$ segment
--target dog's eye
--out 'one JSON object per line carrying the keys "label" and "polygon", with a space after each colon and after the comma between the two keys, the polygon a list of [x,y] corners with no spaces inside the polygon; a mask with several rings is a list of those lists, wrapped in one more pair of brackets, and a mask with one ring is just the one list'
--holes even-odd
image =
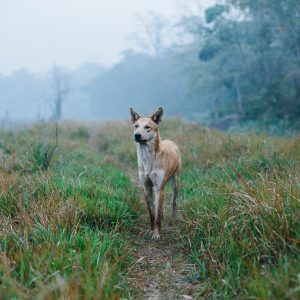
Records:
{"label": "dog's eye", "polygon": [[146,125],[144,128],[146,129],[150,129],[150,127]]}
{"label": "dog's eye", "polygon": [[138,128],[139,126],[137,123],[134,127],[134,128]]}

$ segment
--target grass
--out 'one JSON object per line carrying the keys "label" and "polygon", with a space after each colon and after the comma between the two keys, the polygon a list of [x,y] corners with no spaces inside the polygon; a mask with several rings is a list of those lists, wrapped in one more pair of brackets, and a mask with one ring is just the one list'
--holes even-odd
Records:
{"label": "grass", "polygon": [[198,153],[197,159],[191,158],[189,168],[185,168],[182,177],[182,197],[184,202],[181,208],[182,214],[180,228],[182,241],[190,251],[191,260],[197,264],[199,269],[198,280],[203,283],[203,290],[199,295],[207,297],[228,299],[237,298],[273,299],[296,298],[300,296],[300,258],[299,254],[300,238],[300,188],[299,157],[300,151],[299,139],[282,139],[248,134],[237,136],[221,136],[217,133],[209,132],[209,140]]}
{"label": "grass", "polygon": [[[33,146],[37,144],[47,148],[53,139],[54,130],[48,126],[37,127],[16,131],[1,132],[0,139],[1,174],[0,209],[1,228],[0,235],[1,244],[0,282],[1,298],[27,298],[48,296],[54,298],[85,298],[116,299],[129,296],[129,287],[120,279],[130,267],[130,241],[140,209],[132,184],[122,170],[128,173],[136,171],[136,156],[129,123],[112,122],[92,126],[98,137],[98,153],[88,146],[89,130],[86,126],[65,123],[60,129],[58,146],[47,170],[43,170],[37,158],[42,151],[34,151]],[[183,164],[179,205],[179,220],[174,237],[188,255],[188,259],[196,266],[196,274],[190,274],[192,282],[200,287],[193,297],[217,299],[299,299],[300,293],[300,138],[270,137],[264,134],[245,133],[238,135],[222,133],[177,120],[167,120],[161,124],[161,135],[177,142],[181,149]],[[49,136],[51,141],[42,140]]]}
{"label": "grass", "polygon": [[47,136],[51,136],[52,129],[47,126],[12,132],[2,133],[1,139],[9,150],[2,153],[0,184],[0,218],[1,222],[0,241],[1,252],[0,257],[0,299],[25,298],[73,298],[77,299],[98,297],[102,299],[119,298],[123,293],[122,286],[118,286],[119,277],[127,262],[128,238],[135,219],[138,203],[131,183],[121,170],[111,164],[106,163],[102,157],[87,146],[87,136],[82,134],[83,129],[66,126],[61,128],[59,147],[49,169],[45,171],[40,167],[39,160],[35,159],[37,152],[32,148],[37,142],[47,144]]}

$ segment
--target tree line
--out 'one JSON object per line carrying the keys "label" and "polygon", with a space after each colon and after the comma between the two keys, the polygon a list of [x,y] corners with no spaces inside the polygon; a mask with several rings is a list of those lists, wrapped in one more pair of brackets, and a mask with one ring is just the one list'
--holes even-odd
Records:
{"label": "tree line", "polygon": [[[124,51],[121,60],[109,69],[96,64],[84,65],[73,71],[55,68],[47,75],[31,74],[23,70],[8,77],[0,77],[0,104],[16,110],[26,101],[26,109],[22,113],[39,115],[46,103],[45,113],[46,119],[56,121],[61,118],[124,119],[128,117],[128,107],[132,106],[141,112],[148,113],[159,106],[164,106],[167,116],[177,116],[211,126],[226,129],[241,127],[273,128],[300,128],[300,27],[300,0],[227,0],[215,4],[209,7],[202,13],[200,9],[193,10],[175,21],[166,19],[156,14],[149,14],[148,18],[142,18],[143,25],[133,37],[138,47]],[[33,103],[38,103],[39,109],[32,109]],[[8,109],[3,110],[3,115]]]}
{"label": "tree line", "polygon": [[280,122],[297,124],[300,114],[300,2],[296,0],[229,0],[222,4],[217,4],[205,10],[205,17],[202,22],[194,15],[187,17],[182,23],[186,30],[194,39],[181,50],[188,55],[197,53],[199,58],[191,70],[190,75],[194,82],[193,88],[203,95],[203,101],[209,102],[210,118],[212,123],[221,124],[226,121],[237,121],[241,122],[254,121],[266,124],[272,124]]}

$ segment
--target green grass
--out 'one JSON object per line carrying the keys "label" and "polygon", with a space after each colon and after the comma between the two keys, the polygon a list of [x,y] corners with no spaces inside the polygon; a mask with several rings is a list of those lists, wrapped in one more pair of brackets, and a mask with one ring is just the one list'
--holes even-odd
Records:
{"label": "green grass", "polygon": [[[180,220],[178,230],[179,241],[189,254],[189,260],[197,266],[197,273],[192,280],[200,284],[201,288],[196,297],[230,299],[234,298],[249,299],[298,299],[300,294],[300,138],[279,138],[249,133],[238,135],[221,133],[177,120],[169,120],[161,124],[161,135],[178,143],[182,154],[183,168],[181,175],[180,206]],[[131,130],[126,129],[125,124],[115,124],[111,123],[102,127],[100,136],[106,139],[105,148],[100,149],[106,154],[113,156],[129,165],[135,165],[135,150],[132,146]]]}
{"label": "green grass", "polygon": [[104,161],[102,157],[87,146],[86,142],[87,136],[82,134],[83,129],[72,129],[67,126],[61,128],[59,146],[48,171],[42,171],[38,160],[32,159],[36,154],[33,148],[37,140],[47,146],[51,141],[52,129],[48,127],[13,132],[2,133],[1,137],[9,151],[2,152],[0,183],[0,218],[1,222],[0,241],[0,299],[44,297],[53,298],[92,298],[96,295],[102,299],[118,298],[125,293],[118,284],[121,275],[128,261],[128,238],[136,217],[138,204],[133,188],[129,180],[120,169]]}
{"label": "green grass", "polygon": [[192,148],[198,153],[193,153],[186,148],[188,167],[184,168],[181,178],[181,195],[182,199],[180,233],[183,244],[189,249],[191,261],[198,265],[198,281],[203,284],[203,290],[199,292],[199,296],[227,299],[238,298],[271,299],[298,298],[300,294],[300,258],[299,254],[300,238],[300,147],[298,139],[282,139],[248,134],[236,136],[227,136],[211,131],[204,134],[199,130],[195,130],[192,135],[201,141],[201,148]]}
{"label": "green grass", "polygon": [[[128,288],[121,279],[132,263],[128,255],[136,218],[140,211],[134,188],[124,172],[136,172],[136,154],[129,123],[113,122],[102,124],[92,124],[98,135],[98,153],[88,145],[89,131],[84,125],[64,124],[59,130],[59,144],[47,170],[42,171],[40,157],[54,142],[54,129],[48,126],[38,126],[28,129],[0,133],[0,157],[1,161],[0,190],[0,218],[1,222],[0,241],[0,299],[41,297],[60,298],[91,298],[96,295],[101,299],[111,299],[128,296]],[[161,124],[161,135],[178,143],[182,154],[183,166],[179,202],[179,220],[175,237],[185,250],[191,263],[196,264],[196,273],[191,275],[193,281],[199,288],[195,296],[200,298],[223,299],[299,299],[300,292],[300,138],[271,137],[250,133],[239,135],[221,133],[177,120],[167,120]]]}

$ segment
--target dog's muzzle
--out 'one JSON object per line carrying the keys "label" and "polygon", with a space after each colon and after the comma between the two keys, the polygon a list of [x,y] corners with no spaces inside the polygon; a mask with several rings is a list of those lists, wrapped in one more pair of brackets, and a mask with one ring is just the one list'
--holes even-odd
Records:
{"label": "dog's muzzle", "polygon": [[134,140],[139,143],[143,143],[147,141],[145,140],[143,140],[141,139],[142,135],[138,133],[137,133],[135,134],[134,135]]}
{"label": "dog's muzzle", "polygon": [[140,142],[141,140],[141,134],[137,133],[135,135],[134,133],[134,138],[136,142]]}

